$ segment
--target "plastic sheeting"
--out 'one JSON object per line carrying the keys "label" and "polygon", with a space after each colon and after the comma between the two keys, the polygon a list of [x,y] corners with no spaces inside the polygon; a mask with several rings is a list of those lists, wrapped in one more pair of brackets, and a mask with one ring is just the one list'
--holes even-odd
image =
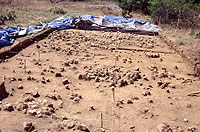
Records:
{"label": "plastic sheeting", "polygon": [[121,23],[119,24],[123,23],[127,23],[136,22],[140,23],[145,22],[139,19],[127,18],[125,18],[121,16],[110,16],[104,15],[104,20],[114,23]]}
{"label": "plastic sheeting", "polygon": [[30,34],[36,33],[41,31],[44,30],[47,24],[43,23],[42,24],[41,22],[42,26],[32,26],[32,25],[28,27],[24,28],[23,26],[19,25],[16,27],[9,27],[4,29],[0,27],[0,48],[7,46],[9,46],[13,44],[16,38]]}
{"label": "plastic sheeting", "polygon": [[[79,21],[82,20],[88,21],[88,25],[90,25],[91,25],[91,27],[83,28],[84,29],[114,29],[112,28],[119,29],[123,29],[123,31],[138,31],[155,32],[165,32],[161,28],[156,25],[153,24],[145,20],[129,18],[125,18],[121,16],[110,16],[104,15],[103,17],[99,17],[87,15],[82,15],[84,16],[79,16],[76,22],[80,25]],[[87,24],[84,23],[84,25],[87,25]],[[84,26],[80,26],[78,27],[82,27]],[[94,24],[89,24],[92,23]],[[76,23],[75,24],[76,26]]]}
{"label": "plastic sheeting", "polygon": [[147,21],[139,19],[127,18],[126,18],[119,16],[107,16],[105,15],[103,19],[98,20],[96,23],[98,23],[100,26],[105,27],[120,28],[122,29],[131,31],[132,30],[142,31],[153,32],[164,32],[164,30],[163,30],[159,27],[158,26],[151,23]]}
{"label": "plastic sheeting", "polygon": [[48,23],[48,27],[62,30],[64,29],[68,29],[72,27],[74,19],[73,17],[61,17],[61,18],[51,21],[53,22]]}
{"label": "plastic sheeting", "polygon": [[0,31],[0,48],[7,46],[9,46],[13,44],[14,42],[14,38],[11,37],[13,36],[11,36],[5,31]]}
{"label": "plastic sheeting", "polygon": [[56,19],[51,22],[47,24],[45,23],[41,23],[41,26],[34,26],[32,25],[26,28],[19,25],[16,27],[9,27],[4,29],[0,27],[0,48],[11,45],[14,43],[15,38],[23,36],[30,34],[39,32],[43,30],[47,27],[61,30],[66,29],[77,27],[84,29],[101,29],[112,28],[121,29],[129,31],[138,31],[157,32],[164,32],[162,29],[155,25],[147,21],[139,19],[127,18],[125,18],[121,16],[109,16],[105,15],[100,17],[89,15],[81,15],[83,16],[78,16],[75,18],[69,16],[65,17],[64,16],[58,19]]}

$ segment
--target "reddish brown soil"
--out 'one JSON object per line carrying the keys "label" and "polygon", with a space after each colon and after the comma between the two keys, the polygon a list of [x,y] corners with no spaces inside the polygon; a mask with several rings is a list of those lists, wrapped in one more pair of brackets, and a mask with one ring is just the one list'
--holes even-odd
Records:
{"label": "reddish brown soil", "polygon": [[[105,131],[120,132],[127,132],[132,131],[141,132],[148,131],[155,132],[163,130],[168,131],[200,131],[200,94],[193,94],[193,96],[188,96],[188,94],[199,91],[200,80],[193,76],[194,70],[177,54],[168,48],[166,44],[161,41],[155,36],[145,36],[121,33],[73,30],[64,30],[62,31],[56,31],[50,34],[48,38],[40,41],[28,47],[13,57],[0,64],[0,74],[6,77],[5,83],[7,91],[12,95],[2,101],[0,105],[0,132],[19,132],[23,131],[23,122],[32,122],[37,132],[78,131],[84,130],[80,128],[80,123],[85,125],[89,131],[100,131],[101,124],[100,115],[103,115],[103,122],[102,126]],[[38,114],[34,115],[30,115],[27,111],[32,110],[43,112],[43,107],[50,107],[42,103],[43,99],[48,100],[48,104],[53,104],[53,108],[55,112],[44,112],[40,118]],[[18,111],[15,107],[21,102],[29,106],[22,111]],[[109,85],[114,81],[118,81],[115,88],[115,97],[113,101],[113,94]],[[6,103],[10,103],[14,107],[14,111],[10,112],[4,109]],[[140,75],[142,79],[131,80],[131,74],[135,75],[136,73]],[[120,87],[120,77],[129,83],[128,85]],[[65,79],[69,79],[69,84],[66,89],[62,82]],[[37,91],[41,97],[32,97],[31,93]],[[34,98],[33,101],[25,101],[26,97]],[[79,79],[79,75],[85,76],[86,79]],[[61,73],[61,77],[56,77],[55,73]],[[116,55],[119,55],[119,60],[115,62]],[[39,58],[38,46],[40,46],[40,61]],[[124,50],[114,50],[118,48],[127,48]],[[19,84],[23,86],[23,90],[18,88]],[[38,108],[33,108],[33,104],[37,104]],[[63,108],[58,106],[63,102]],[[100,82],[94,82],[98,78]],[[160,87],[157,83],[163,83]],[[161,129],[162,123],[164,128]],[[72,123],[72,128],[69,127]],[[77,94],[81,96],[73,95]]]}

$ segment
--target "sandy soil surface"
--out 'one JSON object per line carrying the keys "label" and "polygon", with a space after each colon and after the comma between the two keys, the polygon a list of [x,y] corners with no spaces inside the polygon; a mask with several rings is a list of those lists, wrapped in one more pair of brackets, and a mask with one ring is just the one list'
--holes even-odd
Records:
{"label": "sandy soil surface", "polygon": [[56,31],[49,35],[46,39],[36,42],[13,57],[0,63],[0,69],[1,81],[5,75],[5,86],[9,96],[0,102],[0,132],[19,132],[24,131],[55,132],[59,131],[66,132],[74,131],[99,132],[103,131],[110,132],[129,132],[133,131],[138,132],[166,132],[175,131],[180,132],[187,131],[196,132],[200,131],[200,93],[199,88],[200,82],[197,77],[192,76],[194,72],[190,66],[177,54],[171,50],[156,36],[146,36],[123,33],[75,30],[64,30],[62,31]]}

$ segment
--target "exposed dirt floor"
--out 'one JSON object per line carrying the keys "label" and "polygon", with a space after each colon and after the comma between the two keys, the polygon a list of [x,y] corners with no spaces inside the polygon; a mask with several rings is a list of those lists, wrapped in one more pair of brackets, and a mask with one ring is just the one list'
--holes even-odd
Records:
{"label": "exposed dirt floor", "polygon": [[5,79],[5,87],[10,96],[0,101],[0,132],[19,132],[24,131],[55,132],[59,131],[66,132],[76,131],[107,132],[169,132],[173,131],[178,132],[200,132],[200,92],[199,90],[200,82],[198,78],[193,76],[194,71],[180,56],[170,49],[156,36],[152,36],[138,35],[126,33],[74,30],[63,30],[61,31],[55,31],[45,39],[35,43],[23,50],[15,56],[0,63],[0,69],[1,80]]}

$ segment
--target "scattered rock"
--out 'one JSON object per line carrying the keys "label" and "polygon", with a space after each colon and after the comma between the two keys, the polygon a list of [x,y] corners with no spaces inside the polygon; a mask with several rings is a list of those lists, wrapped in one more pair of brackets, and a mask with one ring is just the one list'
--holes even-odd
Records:
{"label": "scattered rock", "polygon": [[69,84],[69,80],[67,79],[63,79],[65,80],[62,80],[63,85]]}
{"label": "scattered rock", "polygon": [[31,96],[27,96],[29,97],[26,97],[24,101],[26,102],[30,102],[34,101],[34,98]]}
{"label": "scattered rock", "polygon": [[149,100],[149,103],[153,103],[153,100]]}
{"label": "scattered rock", "polygon": [[131,97],[132,100],[139,100],[139,97]]}
{"label": "scattered rock", "polygon": [[58,105],[59,108],[63,108],[63,102],[60,102]]}
{"label": "scattered rock", "polygon": [[78,78],[80,80],[84,79],[83,78],[83,75],[80,74]]}
{"label": "scattered rock", "polygon": [[168,93],[170,93],[170,90],[168,89],[165,91]]}
{"label": "scattered rock", "polygon": [[87,126],[83,124],[79,124],[77,127],[78,130],[86,132],[90,132]]}
{"label": "scattered rock", "polygon": [[147,96],[147,95],[151,95],[151,92],[149,91],[146,91],[142,92],[142,95]]}
{"label": "scattered rock", "polygon": [[175,69],[178,70],[179,69],[178,66],[175,66]]}
{"label": "scattered rock", "polygon": [[27,113],[29,116],[33,116],[37,115],[37,110],[35,109],[29,109],[28,111],[27,109]]}
{"label": "scattered rock", "polygon": [[136,127],[134,126],[130,126],[130,130],[133,131],[134,131]]}
{"label": "scattered rock", "polygon": [[62,77],[62,74],[59,72],[55,74],[55,77]]}
{"label": "scattered rock", "polygon": [[76,126],[75,122],[71,121],[69,121],[67,125],[67,129],[71,129],[75,127]]}
{"label": "scattered rock", "polygon": [[28,105],[23,103],[24,102],[20,102],[16,105],[16,109],[19,111],[21,111],[28,108]]}
{"label": "scattered rock", "polygon": [[64,120],[61,122],[61,126],[66,127],[68,129],[74,129],[72,128],[76,129],[75,126],[76,128],[77,124],[75,121],[69,120]]}
{"label": "scattered rock", "polygon": [[32,79],[32,77],[31,76],[27,76],[27,80],[31,81]]}
{"label": "scattered rock", "polygon": [[188,119],[184,118],[184,122],[188,122]]}
{"label": "scattered rock", "polygon": [[118,108],[123,108],[122,104],[123,105],[124,104],[124,100],[120,100],[122,101],[118,101],[116,102],[116,106],[120,107]]}
{"label": "scattered rock", "polygon": [[31,122],[23,122],[23,124],[24,132],[30,132],[34,130],[35,128]]}
{"label": "scattered rock", "polygon": [[70,90],[70,88],[68,84],[66,84],[65,87],[67,90]]}
{"label": "scattered rock", "polygon": [[127,100],[127,104],[133,104],[133,101],[131,100]]}
{"label": "scattered rock", "polygon": [[156,53],[155,53],[148,52],[144,54],[149,58],[159,58],[160,56],[160,54]]}
{"label": "scattered rock", "polygon": [[170,126],[164,123],[161,124],[160,123],[157,127],[158,132],[169,132],[173,130],[169,127]]}
{"label": "scattered rock", "polygon": [[121,79],[123,80],[120,80],[119,85],[121,87],[128,85],[128,83],[125,79]]}
{"label": "scattered rock", "polygon": [[31,94],[34,98],[36,98],[40,97],[40,93],[39,95],[38,91],[32,91]]}
{"label": "scattered rock", "polygon": [[77,94],[75,94],[73,93],[70,98],[72,100],[77,103],[79,103],[82,98],[82,96]]}
{"label": "scattered rock", "polygon": [[89,110],[92,111],[96,110],[94,106],[90,106]]}
{"label": "scattered rock", "polygon": [[66,70],[63,68],[64,67],[60,68],[60,72],[64,72]]}
{"label": "scattered rock", "polygon": [[57,94],[57,92],[50,92],[46,94],[48,95],[44,96],[50,98],[54,100],[63,99],[60,97],[61,96]]}
{"label": "scattered rock", "polygon": [[8,102],[5,106],[4,110],[11,112],[15,110],[14,109],[13,106],[9,103]]}

